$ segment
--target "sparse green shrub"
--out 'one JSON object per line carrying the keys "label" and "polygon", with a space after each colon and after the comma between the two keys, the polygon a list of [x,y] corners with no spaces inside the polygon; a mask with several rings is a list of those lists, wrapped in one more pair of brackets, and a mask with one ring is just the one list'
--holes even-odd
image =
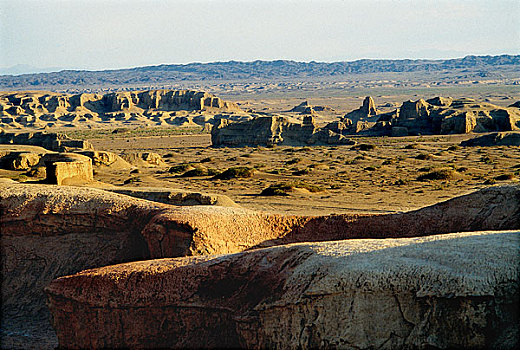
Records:
{"label": "sparse green shrub", "polygon": [[481,157],[480,161],[486,164],[493,164],[493,160],[488,156],[486,155]]}
{"label": "sparse green shrub", "polygon": [[430,160],[434,157],[431,154],[427,153],[422,153],[418,155],[415,158],[419,160]]}
{"label": "sparse green shrub", "polygon": [[398,186],[406,185],[408,182],[402,179],[400,179],[396,180],[393,184],[393,185]]}
{"label": "sparse green shrub", "polygon": [[224,180],[228,180],[236,178],[249,178],[253,176],[255,172],[255,168],[245,167],[233,167],[227,169],[223,172],[214,176],[213,179]]}
{"label": "sparse green shrub", "polygon": [[372,144],[368,144],[362,143],[364,144],[355,145],[352,147],[351,148],[352,150],[369,151],[373,150],[377,147],[376,146]]}
{"label": "sparse green shrub", "polygon": [[502,174],[500,175],[495,177],[494,179],[498,181],[503,181],[512,180],[516,177],[512,174]]}
{"label": "sparse green shrub", "polygon": [[193,168],[193,166],[187,163],[183,163],[178,165],[170,167],[168,171],[170,173],[182,173]]}
{"label": "sparse green shrub", "polygon": [[298,176],[305,175],[309,174],[310,172],[309,168],[305,168],[303,169],[299,169],[292,172],[292,175]]}
{"label": "sparse green shrub", "polygon": [[292,191],[296,188],[302,188],[314,193],[315,192],[319,192],[323,190],[321,187],[300,182],[284,182],[280,183],[274,184],[266,188],[262,191],[260,195],[265,196],[285,196],[289,195],[291,191]]}
{"label": "sparse green shrub", "polygon": [[143,181],[138,177],[132,177],[127,179],[122,183],[126,184],[138,182],[139,182]]}
{"label": "sparse green shrub", "polygon": [[440,180],[450,180],[455,178],[457,174],[457,172],[453,169],[448,168],[444,168],[442,169],[438,169],[419,176],[417,180],[421,181]]}
{"label": "sparse green shrub", "polygon": [[128,133],[131,131],[127,128],[117,128],[112,131],[112,134],[117,134]]}
{"label": "sparse green shrub", "polygon": [[220,173],[218,170],[210,168],[202,167],[197,167],[195,168],[187,171],[180,175],[182,177],[191,177],[210,176],[214,176]]}
{"label": "sparse green shrub", "polygon": [[294,158],[286,162],[287,165],[297,164],[297,163],[301,162],[302,159],[300,158]]}

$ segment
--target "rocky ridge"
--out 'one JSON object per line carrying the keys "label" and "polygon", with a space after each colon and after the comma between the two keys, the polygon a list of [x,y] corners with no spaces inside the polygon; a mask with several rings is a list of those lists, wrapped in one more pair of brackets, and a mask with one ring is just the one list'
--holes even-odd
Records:
{"label": "rocky ridge", "polygon": [[224,101],[206,92],[187,90],[151,90],[147,91],[118,92],[103,94],[82,93],[73,95],[47,92],[8,92],[0,93],[0,127],[36,127],[68,125],[75,122],[80,122],[84,124],[115,121],[126,122],[148,122],[154,124],[175,125],[184,124],[182,112],[190,111],[239,112],[240,108],[235,103]]}
{"label": "rocky ridge", "polygon": [[[500,56],[467,56],[463,58],[440,60],[375,60],[365,59],[348,62],[298,62],[285,60],[242,62],[233,61],[225,62],[179,64],[151,66],[128,69],[97,71],[86,71],[70,70],[41,74],[26,74],[18,76],[0,76],[0,89],[7,90],[17,89],[68,88],[97,88],[108,85],[123,86],[140,86],[154,84],[171,84],[172,82],[214,80],[218,81],[264,79],[271,81],[277,79],[295,78],[299,79],[333,77],[343,77],[355,74],[394,72],[422,72],[429,75],[435,72],[449,71],[451,80],[459,72],[467,76],[469,70],[472,74],[470,78],[476,79],[490,76],[503,79],[503,75],[511,71],[517,71],[520,64],[520,55],[502,55]],[[512,75],[518,80],[517,73]]]}
{"label": "rocky ridge", "polygon": [[97,348],[115,347],[146,348],[151,347],[174,348],[259,348],[302,349],[335,347],[347,349],[458,348],[514,348],[518,343],[518,306],[519,289],[518,248],[520,241],[520,231],[456,233],[431,237],[376,240],[352,240],[316,243],[302,243],[216,257],[165,259],[130,263],[84,271],[78,274],[57,279],[46,289],[60,346],[66,347]]}
{"label": "rocky ridge", "polygon": [[455,232],[496,229],[505,230],[520,229],[520,196],[518,187],[506,186],[487,189],[408,213],[385,215],[290,216],[258,212],[239,208],[209,207],[175,207],[94,189],[62,186],[6,184],[0,184],[0,226],[2,234],[2,307],[2,320],[8,323],[14,318],[34,317],[46,314],[41,290],[54,278],[78,272],[84,269],[143,259],[237,253],[245,250],[301,242],[309,242],[364,238],[386,238],[409,237]]}
{"label": "rocky ridge", "polygon": [[279,144],[283,145],[342,144],[351,145],[355,142],[348,137],[353,135],[376,136],[395,136],[474,133],[520,131],[520,110],[515,107],[502,107],[487,103],[482,103],[468,98],[456,99],[441,97],[436,97],[426,100],[404,101],[399,109],[381,114],[376,108],[373,98],[367,95],[360,108],[350,112],[338,120],[321,126],[317,125],[314,111],[305,102],[292,110],[305,114],[302,122],[285,116],[258,116],[248,120],[237,121],[222,119],[214,123],[212,130],[212,145],[217,146],[268,145]]}

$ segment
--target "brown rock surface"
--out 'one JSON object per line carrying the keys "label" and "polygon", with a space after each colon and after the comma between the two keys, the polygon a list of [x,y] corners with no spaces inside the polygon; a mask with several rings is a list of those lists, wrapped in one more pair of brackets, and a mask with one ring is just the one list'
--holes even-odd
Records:
{"label": "brown rock surface", "polygon": [[173,207],[94,189],[44,185],[21,185],[6,182],[0,184],[0,217],[2,272],[2,318],[46,314],[43,304],[42,288],[55,278],[89,268],[109,265],[114,263],[152,258],[177,257],[190,255],[236,253],[247,249],[298,242],[335,240],[368,237],[374,238],[405,237],[461,231],[520,228],[520,190],[518,186],[506,186],[490,188],[413,212],[389,215],[345,215],[314,217],[277,215],[238,208],[210,207]]}
{"label": "brown rock surface", "polygon": [[192,348],[209,347],[280,348],[284,349],[301,348],[391,349],[414,348],[515,348],[519,341],[518,329],[519,265],[520,231],[504,231],[449,234],[426,237],[377,240],[367,239],[288,245],[217,257],[166,259],[130,263],[85,271],[78,274],[57,279],[46,289],[60,346],[75,348],[129,347],[134,348]]}
{"label": "brown rock surface", "polygon": [[92,161],[89,157],[73,153],[48,153],[42,158],[46,168],[46,183],[61,185],[85,184],[93,181],[93,176]]}
{"label": "brown rock surface", "polygon": [[164,166],[166,165],[159,154],[152,152],[129,152],[121,154],[121,158],[131,164],[138,166]]}
{"label": "brown rock surface", "polygon": [[147,91],[122,91],[103,94],[91,94],[85,93],[73,95],[60,93],[42,92],[0,92],[0,123],[8,127],[40,127],[45,122],[54,122],[63,125],[80,122],[86,123],[107,121],[111,119],[120,120],[137,119],[142,118],[146,121],[153,120],[155,115],[162,112],[169,116],[168,112],[179,111],[216,111],[241,112],[240,108],[235,103],[222,100],[214,95],[202,91],[186,90],[151,90]]}

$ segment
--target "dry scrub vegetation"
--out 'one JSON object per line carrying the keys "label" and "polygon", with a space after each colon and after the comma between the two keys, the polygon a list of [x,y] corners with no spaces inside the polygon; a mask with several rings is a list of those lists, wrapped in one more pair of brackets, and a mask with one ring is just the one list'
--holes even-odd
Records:
{"label": "dry scrub vegetation", "polygon": [[403,138],[357,138],[357,146],[269,147],[215,148],[210,146],[209,137],[204,135],[179,137],[157,137],[122,139],[93,139],[95,148],[109,151],[120,152],[130,147],[134,150],[159,152],[168,166],[161,168],[142,168],[138,174],[131,174],[119,171],[98,170],[96,180],[121,185],[127,180],[127,186],[160,186],[225,194],[244,207],[283,212],[325,214],[357,211],[372,212],[391,212],[413,209],[493,184],[517,182],[520,174],[520,149],[512,147],[459,147],[460,141],[472,137],[468,135],[407,137]]}

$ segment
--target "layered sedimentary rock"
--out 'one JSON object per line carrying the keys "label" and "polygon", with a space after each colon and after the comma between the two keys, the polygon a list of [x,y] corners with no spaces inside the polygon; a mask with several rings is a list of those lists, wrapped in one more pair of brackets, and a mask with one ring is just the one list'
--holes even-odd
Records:
{"label": "layered sedimentary rock", "polygon": [[[400,108],[392,112],[378,114],[372,99],[368,97],[364,101],[362,107],[345,115],[341,120],[346,126],[341,133],[342,135],[361,134],[376,136],[388,135],[393,136],[402,136],[424,134],[459,134],[475,132],[511,131],[520,129],[520,114],[516,108],[495,106],[489,103],[481,103],[469,98],[454,99],[443,97],[435,97],[427,100],[421,99],[414,101],[404,101]],[[335,127],[331,123],[327,128]]]}
{"label": "layered sedimentary rock", "polygon": [[287,118],[282,116],[264,116],[260,117],[256,117],[251,120],[239,122],[234,122],[229,120],[223,119],[218,120],[214,125],[211,132],[213,146],[232,146],[255,145],[291,145],[314,144],[354,144],[354,142],[340,134],[329,129],[320,128],[314,123],[314,119],[310,116],[304,118],[303,123],[293,122]]}
{"label": "layered sedimentary rock", "polygon": [[93,175],[92,160],[88,157],[80,154],[70,153],[48,153],[42,158],[46,168],[46,182],[50,184],[64,185],[81,184],[85,184],[93,181]]}
{"label": "layered sedimentary rock", "polygon": [[29,132],[25,133],[9,133],[5,132],[0,134],[0,144],[29,145],[42,147],[48,150],[59,152],[89,150],[93,150],[93,146],[90,142],[81,140],[75,140],[70,138],[64,133]]}
{"label": "layered sedimentary rock", "polygon": [[332,112],[334,111],[331,107],[327,106],[320,106],[312,105],[307,101],[305,101],[291,109],[290,112],[297,112],[301,114],[308,114],[315,115],[317,111],[318,112]]}
{"label": "layered sedimentary rock", "polygon": [[43,304],[41,290],[53,278],[77,272],[83,269],[127,261],[155,258],[234,253],[253,248],[298,242],[367,238],[407,237],[463,231],[520,229],[520,188],[512,186],[490,188],[412,212],[388,215],[341,215],[316,217],[279,215],[237,208],[213,207],[174,207],[95,189],[62,186],[9,184],[0,184],[0,218],[2,259],[2,308],[12,313],[35,312],[41,311]]}
{"label": "layered sedimentary rock", "polygon": [[378,240],[366,239],[316,243],[303,243],[216,257],[167,259],[130,263],[90,270],[55,280],[46,290],[60,346],[75,348],[107,348],[118,347],[141,348],[221,348],[225,347],[302,349],[319,348],[370,349],[435,348],[515,348],[519,344],[518,321],[520,231],[459,233],[426,237]]}
{"label": "layered sedimentary rock", "polygon": [[111,120],[127,120],[138,118],[152,119],[163,112],[212,110],[210,111],[241,111],[235,103],[225,101],[206,92],[189,90],[149,90],[151,91],[118,92],[103,94],[79,94],[75,95],[52,93],[28,92],[7,92],[0,94],[0,123],[9,127],[26,126],[35,127],[44,122],[63,123]]}

